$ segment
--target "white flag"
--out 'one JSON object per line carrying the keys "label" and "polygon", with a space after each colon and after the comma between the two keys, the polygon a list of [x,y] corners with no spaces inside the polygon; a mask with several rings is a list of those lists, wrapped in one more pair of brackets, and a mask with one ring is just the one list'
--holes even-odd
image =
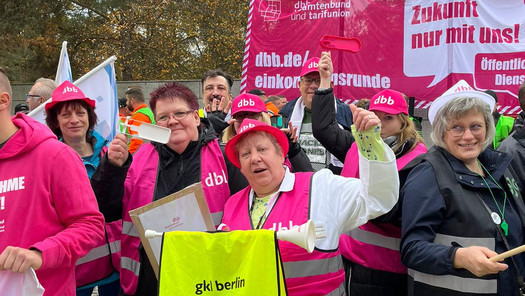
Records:
{"label": "white flag", "polygon": [[55,83],[58,85],[67,80],[68,81],[73,82],[73,79],[67,49],[67,41],[62,42],[62,47],[56,74]]}
{"label": "white flag", "polygon": [[[73,83],[78,86],[87,97],[96,101],[95,111],[98,118],[98,122],[94,129],[107,140],[112,140],[117,133],[118,123],[118,109],[116,79],[114,68],[114,62],[117,58],[114,55]],[[45,111],[44,106],[53,99],[50,99],[39,106],[29,113],[28,115],[45,125]]]}

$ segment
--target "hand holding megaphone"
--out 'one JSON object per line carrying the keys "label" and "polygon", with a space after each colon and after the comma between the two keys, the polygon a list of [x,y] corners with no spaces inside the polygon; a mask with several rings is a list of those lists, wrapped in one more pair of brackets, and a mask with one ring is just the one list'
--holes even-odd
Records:
{"label": "hand holding megaphone", "polygon": [[310,253],[314,250],[315,244],[315,228],[314,224],[312,220],[308,220],[307,222],[298,227],[294,227],[289,230],[281,230],[277,231],[277,238],[282,241],[287,241],[297,245],[305,249]]}

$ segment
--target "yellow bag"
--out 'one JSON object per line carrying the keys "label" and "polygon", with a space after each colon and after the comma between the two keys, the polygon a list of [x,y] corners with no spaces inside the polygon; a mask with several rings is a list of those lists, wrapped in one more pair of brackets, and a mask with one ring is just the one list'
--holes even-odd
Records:
{"label": "yellow bag", "polygon": [[274,231],[265,230],[247,231],[218,232],[214,233],[178,231],[164,233],[160,263],[159,290],[159,295],[245,295],[250,296],[287,295],[280,255]]}

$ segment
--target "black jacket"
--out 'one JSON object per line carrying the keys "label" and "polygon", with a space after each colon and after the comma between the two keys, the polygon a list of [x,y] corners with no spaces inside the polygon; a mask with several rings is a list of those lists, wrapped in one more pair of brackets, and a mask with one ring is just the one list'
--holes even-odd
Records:
{"label": "black jacket", "polygon": [[514,155],[510,165],[515,171],[518,178],[516,180],[521,192],[525,192],[525,128],[521,128],[513,133],[502,142],[498,148],[498,151],[502,151]]}
{"label": "black jacket", "polygon": [[[344,163],[346,155],[351,146],[354,141],[350,128],[353,122],[352,115],[348,106],[337,100],[334,96],[332,88],[323,91],[316,90],[315,94],[312,101],[312,129],[314,137],[333,155],[340,161]],[[338,104],[337,114],[334,107],[334,101]],[[341,129],[338,124],[342,125],[345,129]],[[341,104],[346,106],[340,107]]]}
{"label": "black jacket", "polygon": [[[501,186],[495,184],[489,176],[483,178],[467,169],[463,163],[442,148],[433,148],[421,159],[425,160],[411,171],[406,182],[401,191],[403,198],[402,234],[401,249],[402,262],[410,269],[408,273],[414,277],[409,279],[409,295],[479,295],[475,293],[461,293],[459,289],[471,288],[472,283],[463,282],[451,288],[451,282],[466,278],[473,278],[477,281],[497,279],[498,295],[517,295],[517,287],[512,266],[509,259],[504,260],[510,268],[498,274],[478,278],[465,269],[454,268],[453,263],[456,250],[460,247],[466,247],[490,240],[495,247],[494,251],[501,253],[508,250],[502,240],[490,212],[500,213],[496,206],[495,199],[501,206],[506,200],[506,205],[504,219],[509,223],[509,235],[507,239],[512,248],[522,244],[524,233],[525,206],[519,194],[509,188],[509,180],[517,176],[508,167],[511,157],[507,154],[487,149],[477,157]],[[514,256],[521,274],[525,272],[525,255]],[[415,271],[426,274],[420,277]],[[439,277],[439,275],[449,275],[449,277]],[[487,183],[492,190],[487,190]]]}

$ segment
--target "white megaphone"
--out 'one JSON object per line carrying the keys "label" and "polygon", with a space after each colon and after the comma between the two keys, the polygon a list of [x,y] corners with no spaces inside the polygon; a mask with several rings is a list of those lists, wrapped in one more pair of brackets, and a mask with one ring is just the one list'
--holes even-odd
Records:
{"label": "white megaphone", "polygon": [[282,241],[287,241],[297,245],[305,249],[310,253],[314,250],[315,244],[315,228],[314,224],[312,220],[308,220],[307,222],[298,227],[295,227],[289,230],[281,230],[277,231],[277,238]]}

